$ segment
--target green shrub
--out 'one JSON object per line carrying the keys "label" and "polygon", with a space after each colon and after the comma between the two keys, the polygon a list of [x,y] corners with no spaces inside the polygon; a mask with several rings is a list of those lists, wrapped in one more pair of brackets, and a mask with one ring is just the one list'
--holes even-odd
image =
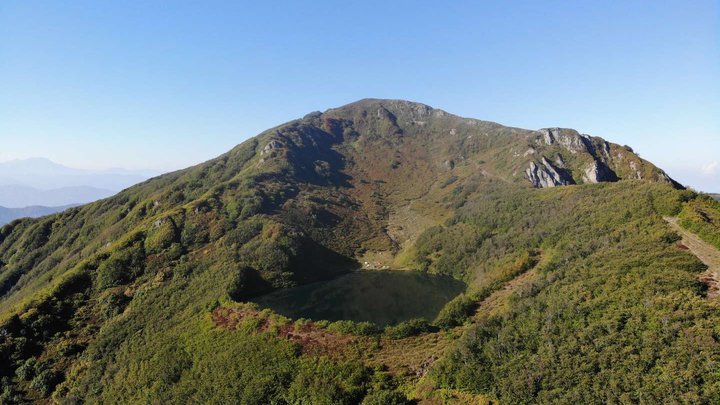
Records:
{"label": "green shrub", "polygon": [[672,244],[681,240],[682,238],[683,237],[676,232],[674,232],[670,231],[672,232],[667,232],[662,235],[661,239],[664,243],[671,244]]}
{"label": "green shrub", "polygon": [[408,400],[406,396],[400,392],[395,390],[381,390],[379,391],[372,391],[362,400],[362,405],[405,405],[414,403]]}
{"label": "green shrub", "polygon": [[98,312],[103,319],[109,319],[122,313],[130,301],[132,299],[121,292],[112,292],[100,299],[98,303]]}
{"label": "green shrub", "polygon": [[393,326],[389,326],[385,328],[384,333],[391,339],[399,339],[418,335],[436,330],[426,319],[412,319]]}
{"label": "green shrub", "polygon": [[356,404],[361,401],[368,387],[371,374],[369,370],[359,362],[343,362],[337,363],[327,358],[303,357],[300,361],[297,373],[285,397],[288,403],[299,404],[327,405],[340,404]]}
{"label": "green shrub", "polygon": [[461,325],[473,314],[477,306],[477,303],[475,298],[467,294],[461,294],[446,304],[442,309],[436,318],[433,323],[441,328],[446,329]]}
{"label": "green shrub", "polygon": [[51,369],[45,369],[35,376],[29,385],[36,390],[43,396],[47,396],[53,391],[55,387],[62,379],[62,374]]}
{"label": "green shrub", "polygon": [[96,278],[97,288],[102,289],[128,283],[144,273],[145,265],[145,254],[142,241],[139,241],[113,252],[108,259],[104,260],[97,269]]}
{"label": "green shrub", "polygon": [[348,320],[341,320],[333,322],[328,325],[328,330],[330,330],[338,333],[362,336],[378,335],[382,330],[378,326],[370,322],[356,322]]}
{"label": "green shrub", "polygon": [[168,248],[173,244],[179,241],[179,233],[174,221],[170,218],[163,218],[155,221],[151,224],[145,239],[145,248],[148,253],[157,253]]}
{"label": "green shrub", "polygon": [[31,357],[23,363],[16,369],[16,373],[17,377],[21,380],[28,381],[32,380],[36,375],[38,363],[36,357]]}

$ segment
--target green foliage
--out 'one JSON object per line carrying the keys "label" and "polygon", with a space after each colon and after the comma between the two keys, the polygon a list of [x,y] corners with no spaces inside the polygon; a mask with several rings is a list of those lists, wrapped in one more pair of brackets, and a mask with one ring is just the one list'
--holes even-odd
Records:
{"label": "green foliage", "polygon": [[[501,230],[487,246],[484,242],[471,253],[478,262],[492,262],[506,251],[541,246],[547,257],[540,262],[536,278],[513,295],[505,314],[482,320],[463,336],[458,347],[436,365],[431,374],[437,386],[486,396],[504,403],[595,403],[619,401],[634,402],[660,402],[671,397],[685,402],[712,403],[720,401],[720,375],[711,371],[720,355],[715,326],[720,318],[703,297],[696,276],[704,267],[696,258],[670,243],[676,239],[660,216],[673,211],[680,202],[675,191],[658,187],[634,188],[627,184],[597,186],[503,196],[502,202],[483,197],[470,200],[449,226],[475,226],[485,230],[490,220],[494,229]],[[487,269],[483,281],[495,274],[492,267],[478,265],[478,269]],[[509,275],[516,272],[529,265],[509,266]],[[481,288],[474,293],[480,298],[489,295]]]}
{"label": "green foliage", "polygon": [[393,326],[389,326],[384,329],[385,335],[391,339],[398,339],[405,338],[433,331],[436,329],[426,320],[422,319],[412,319]]}
{"label": "green foliage", "polygon": [[348,320],[339,320],[331,323],[327,326],[328,330],[343,334],[347,334],[361,336],[370,336],[379,334],[382,330],[375,324],[368,322],[356,322]]}
{"label": "green foliage", "polygon": [[251,296],[264,292],[270,289],[271,287],[261,276],[257,271],[249,267],[241,267],[236,270],[230,270],[233,274],[228,290],[228,294],[230,298],[238,302],[247,300]]}
{"label": "green foliage", "polygon": [[260,234],[264,225],[259,219],[252,219],[250,220],[240,222],[236,227],[228,232],[225,237],[225,245],[238,248],[244,245]]}
{"label": "green foliage", "polygon": [[720,202],[711,199],[706,197],[695,200],[685,204],[678,217],[680,225],[696,234],[709,243],[720,249]]}
{"label": "green foliage", "polygon": [[25,381],[29,381],[34,378],[37,373],[37,367],[38,365],[36,357],[31,357],[24,362],[21,366],[16,369],[16,374],[20,379]]}
{"label": "green foliage", "polygon": [[116,250],[105,260],[100,265],[97,270],[96,277],[96,281],[98,289],[103,289],[127,283],[142,275],[145,269],[145,253],[142,241],[135,241],[122,248]]}
{"label": "green foliage", "polygon": [[132,299],[119,291],[112,291],[100,298],[98,304],[98,313],[105,319],[109,319],[120,314]]}
{"label": "green foliage", "polygon": [[45,369],[36,375],[30,383],[30,387],[36,390],[43,396],[47,396],[53,391],[55,387],[60,381],[62,377],[60,373],[50,369]]}
{"label": "green foliage", "polygon": [[676,232],[672,231],[664,233],[661,237],[661,240],[666,243],[668,244],[672,244],[681,240],[682,238],[683,237]]}
{"label": "green foliage", "polygon": [[423,233],[415,244],[416,250],[416,260],[425,269],[429,269],[438,273],[452,275],[459,278],[465,278],[465,272],[469,266],[470,254],[489,234],[481,229],[467,226],[457,226],[450,228],[434,227]]}
{"label": "green foliage", "polygon": [[154,222],[150,228],[145,239],[145,250],[149,253],[155,253],[160,252],[170,247],[174,243],[179,241],[178,229],[171,217],[166,219],[159,219]]}
{"label": "green foliage", "polygon": [[410,404],[413,403],[409,401],[405,395],[400,392],[396,391],[390,391],[382,390],[380,391],[373,391],[367,396],[362,400],[362,405],[403,405]]}
{"label": "green foliage", "polygon": [[448,329],[463,324],[474,312],[477,306],[477,297],[466,294],[460,294],[445,305],[436,318],[433,323],[443,329]]}
{"label": "green foliage", "polygon": [[294,378],[285,397],[288,403],[314,405],[351,404],[359,403],[365,395],[370,379],[371,371],[359,363],[337,363],[324,357],[318,358],[303,358],[300,362]]}
{"label": "green foliage", "polygon": [[221,296],[224,288],[214,280],[225,278],[232,270],[220,265],[198,266],[191,274],[192,281],[182,277],[168,279],[161,288],[150,289],[135,295],[122,316],[107,324],[83,354],[89,368],[79,367],[68,370],[69,378],[56,389],[56,396],[65,400],[95,403],[231,403],[249,404],[270,403],[360,403],[371,388],[374,371],[357,362],[302,356],[293,342],[278,338],[272,333],[256,334],[256,327],[229,331],[213,326],[207,313],[217,307],[217,301],[209,297]]}
{"label": "green foliage", "polygon": [[18,404],[22,402],[22,397],[13,389],[13,385],[11,385],[10,381],[7,377],[3,377],[0,381],[0,403],[5,404]]}

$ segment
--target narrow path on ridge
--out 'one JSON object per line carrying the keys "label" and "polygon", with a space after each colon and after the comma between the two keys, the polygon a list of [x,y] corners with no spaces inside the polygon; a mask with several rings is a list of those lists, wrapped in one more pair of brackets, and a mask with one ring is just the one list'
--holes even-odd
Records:
{"label": "narrow path on ridge", "polygon": [[677,218],[671,217],[663,217],[677,233],[682,236],[681,246],[686,247],[708,267],[706,271],[700,274],[699,280],[708,286],[707,296],[709,300],[720,296],[720,251],[710,244],[704,241],[696,235],[680,226]]}

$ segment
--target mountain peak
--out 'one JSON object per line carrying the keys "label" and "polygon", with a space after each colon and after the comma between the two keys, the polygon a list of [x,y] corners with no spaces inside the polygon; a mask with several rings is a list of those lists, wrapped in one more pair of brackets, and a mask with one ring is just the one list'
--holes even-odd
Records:
{"label": "mountain peak", "polygon": [[[457,116],[421,103],[404,100],[367,98],[321,113],[317,112],[305,115],[304,124],[332,134],[340,144],[352,143],[366,152],[373,151],[373,157],[362,157],[382,167],[381,158],[393,163],[394,169],[387,176],[397,175],[397,168],[403,161],[414,167],[427,163],[436,166],[429,171],[434,172],[437,167],[447,166],[482,167],[482,172],[489,176],[514,183],[528,183],[537,188],[633,179],[665,182],[677,187],[682,187],[654,165],[642,159],[629,148],[608,142],[601,138],[580,133],[574,129],[554,127],[532,130],[508,127],[492,122]],[[269,149],[279,145],[299,145],[303,142],[292,138],[298,134],[298,127],[286,127],[291,135],[283,138],[284,131],[278,132],[277,143],[267,144]],[[271,155],[262,157],[267,162]]]}
{"label": "mountain peak", "polygon": [[335,115],[356,114],[362,112],[372,112],[383,109],[396,116],[415,117],[413,118],[426,117],[433,115],[441,116],[450,114],[422,103],[399,99],[389,99],[365,98],[339,107],[330,109],[325,112],[326,114]]}
{"label": "mountain peak", "polygon": [[58,167],[65,168],[65,166],[59,164],[47,158],[43,157],[29,157],[31,158],[15,159],[9,160],[4,162],[0,162],[0,166],[13,167]]}

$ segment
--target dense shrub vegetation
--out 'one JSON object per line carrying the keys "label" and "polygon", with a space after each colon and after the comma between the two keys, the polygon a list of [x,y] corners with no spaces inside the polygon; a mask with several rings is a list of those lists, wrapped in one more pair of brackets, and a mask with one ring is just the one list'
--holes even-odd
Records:
{"label": "dense shrub vegetation", "polygon": [[696,234],[709,243],[720,249],[720,202],[707,197],[706,198],[698,199],[685,204],[679,216],[679,221],[680,225]]}
{"label": "dense shrub vegetation", "polygon": [[[521,190],[513,197],[509,195],[486,194],[470,200],[451,222],[446,232],[451,233],[453,227],[502,230],[467,255],[483,262],[504,249],[538,248],[543,252],[538,278],[515,294],[509,311],[502,316],[483,318],[466,333],[457,348],[434,368],[433,375],[439,386],[485,395],[505,403],[587,403],[636,402],[659,403],[668,398],[690,403],[714,403],[720,400],[720,376],[715,372],[720,356],[717,328],[720,316],[715,308],[703,298],[697,274],[705,268],[696,258],[676,247],[661,217],[678,211],[684,195],[669,189],[632,183],[529,193]],[[436,239],[454,243],[453,239],[440,237]],[[434,250],[445,249],[441,242]],[[447,310],[463,305],[454,303]]]}

